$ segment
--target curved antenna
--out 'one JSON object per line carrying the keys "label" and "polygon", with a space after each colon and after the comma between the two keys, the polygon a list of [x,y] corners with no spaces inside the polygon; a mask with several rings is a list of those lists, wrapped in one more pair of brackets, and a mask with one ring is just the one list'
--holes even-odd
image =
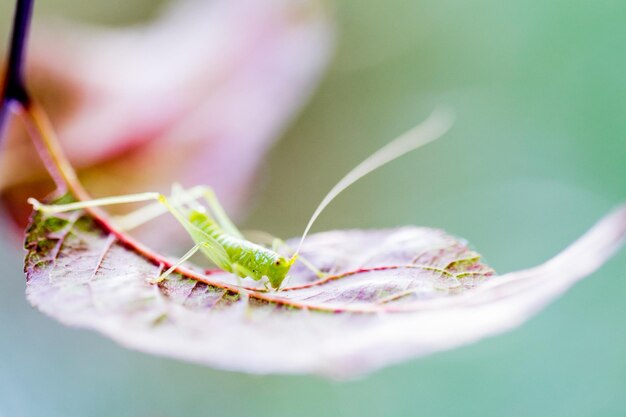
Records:
{"label": "curved antenna", "polygon": [[409,152],[427,144],[443,136],[450,128],[454,119],[452,110],[437,108],[426,120],[381,148],[350,171],[331,189],[318,206],[307,224],[295,253],[299,253],[302,245],[312,226],[322,212],[339,194],[361,178],[389,162],[394,160]]}

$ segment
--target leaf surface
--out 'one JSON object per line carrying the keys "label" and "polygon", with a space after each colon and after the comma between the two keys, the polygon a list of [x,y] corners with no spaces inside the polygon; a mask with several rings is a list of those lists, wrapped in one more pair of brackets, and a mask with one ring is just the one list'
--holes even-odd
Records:
{"label": "leaf surface", "polygon": [[241,288],[233,277],[223,272],[204,273],[199,267],[185,268],[158,285],[150,283],[172,259],[160,258],[119,234],[106,223],[81,212],[45,217],[35,213],[27,234],[26,249],[27,296],[31,303],[49,315],[69,325],[97,330],[127,347],[225,369],[254,373],[311,373],[337,377],[350,377],[413,357],[466,344],[517,326],[575,282],[601,266],[620,245],[626,232],[626,205],[605,217],[583,237],[554,258],[539,267],[497,276],[465,242],[436,229],[408,227],[394,229],[333,231],[312,235],[303,247],[302,255],[331,275],[321,280],[297,263],[281,291],[269,292],[261,286]]}

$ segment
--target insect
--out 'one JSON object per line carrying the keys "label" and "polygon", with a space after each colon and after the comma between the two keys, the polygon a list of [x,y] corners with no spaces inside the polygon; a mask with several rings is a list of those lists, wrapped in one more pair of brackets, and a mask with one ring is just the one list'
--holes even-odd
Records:
{"label": "insect", "polygon": [[296,249],[289,258],[278,254],[278,248],[286,243],[275,237],[271,247],[247,240],[228,217],[211,188],[206,186],[197,186],[187,190],[175,185],[169,198],[160,193],[152,192],[108,197],[59,205],[45,205],[32,198],[27,200],[35,209],[45,213],[59,213],[92,207],[141,202],[156,200],[153,204],[141,208],[117,219],[116,224],[123,230],[129,230],[168,212],[172,214],[190,236],[195,245],[155,281],[159,282],[165,279],[199,250],[203,254],[220,269],[242,278],[250,278],[257,281],[266,278],[272,288],[278,290],[288,274],[293,264],[299,259],[306,266],[320,276],[324,274],[299,255],[302,245],[313,224],[326,207],[343,191],[362,177],[391,161],[440,137],[450,128],[452,117],[448,111],[436,110],[423,122],[378,150],[346,174],[328,193],[317,207],[307,224]]}

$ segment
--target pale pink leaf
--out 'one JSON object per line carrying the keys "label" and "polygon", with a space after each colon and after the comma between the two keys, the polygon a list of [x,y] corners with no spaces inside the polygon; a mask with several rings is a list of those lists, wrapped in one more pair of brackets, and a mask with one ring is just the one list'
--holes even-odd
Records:
{"label": "pale pink leaf", "polygon": [[207,275],[194,266],[158,285],[149,282],[162,271],[154,258],[141,257],[131,243],[122,244],[108,227],[79,212],[57,217],[35,216],[26,239],[27,296],[33,305],[66,324],[96,330],[128,347],[219,368],[254,373],[311,373],[344,378],[362,374],[397,362],[460,346],[516,327],[580,279],[594,272],[620,247],[626,234],[626,204],[607,216],[570,247],[539,267],[497,276],[465,242],[434,229],[413,227],[379,230],[352,230],[317,233],[304,243],[302,255],[331,275],[321,280],[297,263],[283,289],[272,293],[256,285],[243,290],[232,276],[219,271]]}

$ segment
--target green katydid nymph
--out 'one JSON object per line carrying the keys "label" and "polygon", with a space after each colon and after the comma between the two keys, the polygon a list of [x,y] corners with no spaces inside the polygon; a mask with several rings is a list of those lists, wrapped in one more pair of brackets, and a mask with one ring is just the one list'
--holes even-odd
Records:
{"label": "green katydid nymph", "polygon": [[[391,161],[440,137],[450,128],[452,118],[449,112],[437,109],[428,119],[380,149],[355,167],[334,186],[317,207],[306,226],[296,249],[290,257],[279,255],[276,245],[283,241],[276,239],[272,248],[247,240],[228,217],[212,190],[205,186],[197,186],[186,190],[174,185],[171,196],[167,197],[159,193],[152,192],[109,197],[58,205],[45,205],[32,198],[27,201],[37,210],[46,213],[58,213],[99,206],[132,203],[154,200],[156,202],[124,216],[117,218],[115,223],[121,230],[129,230],[168,212],[174,216],[186,231],[196,245],[159,277],[157,282],[165,279],[199,250],[203,254],[220,269],[243,278],[258,280],[266,278],[272,288],[278,290],[288,274],[293,264],[298,260],[320,276],[324,274],[298,255],[303,243],[313,224],[325,208],[343,191],[362,177]],[[201,204],[200,200],[207,204]]]}

